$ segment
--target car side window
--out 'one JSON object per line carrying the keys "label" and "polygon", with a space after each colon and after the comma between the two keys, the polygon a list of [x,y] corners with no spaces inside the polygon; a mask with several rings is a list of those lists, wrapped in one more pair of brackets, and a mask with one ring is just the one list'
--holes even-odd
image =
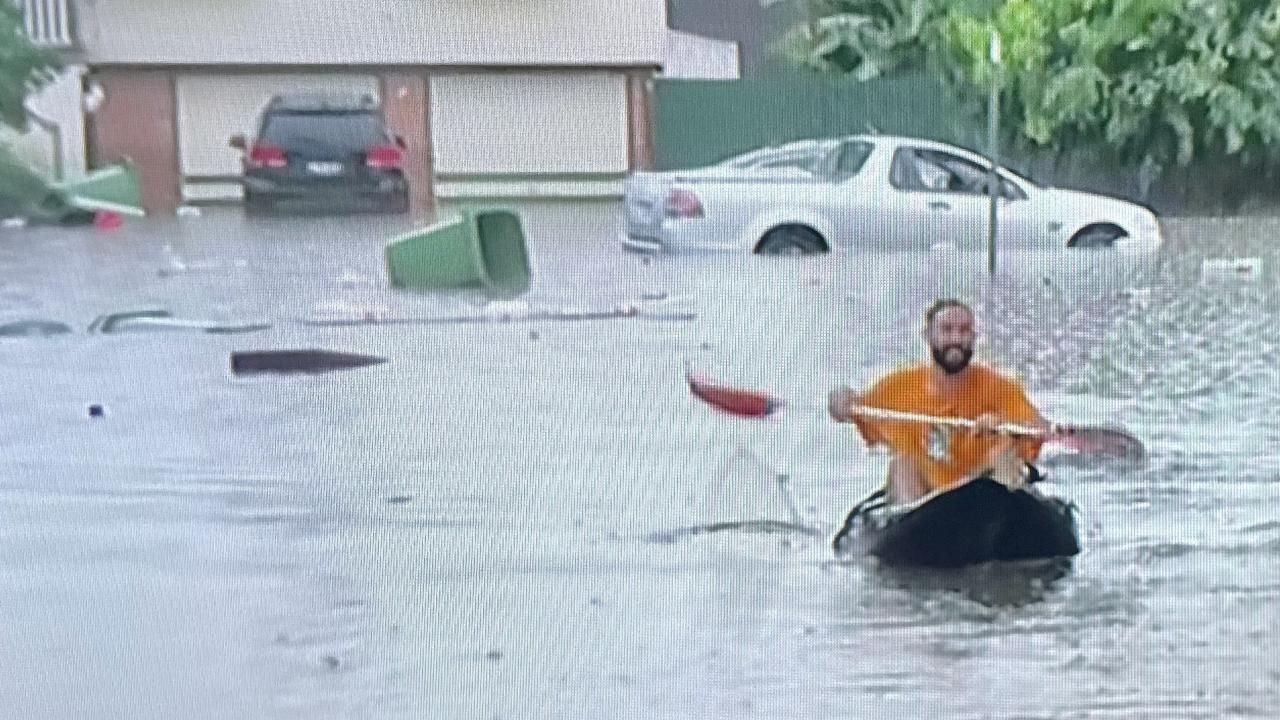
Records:
{"label": "car side window", "polygon": [[941,151],[925,150],[917,153],[921,174],[932,189],[972,194],[985,194],[988,180],[988,169],[974,162]]}
{"label": "car side window", "polygon": [[1027,194],[1018,185],[1007,179],[1003,179],[1001,185],[1001,193],[1004,198],[1008,200],[1023,200],[1027,199]]}
{"label": "car side window", "polygon": [[735,168],[742,169],[753,167],[760,162],[778,155],[777,149],[767,149],[765,150],[756,150],[726,160],[724,164]]}
{"label": "car side window", "polygon": [[859,173],[871,154],[872,144],[861,141],[850,141],[842,144],[839,148],[832,173],[835,181],[840,182],[851,178]]}
{"label": "car side window", "polygon": [[768,158],[749,167],[756,170],[771,169],[797,169],[811,174],[815,172],[820,156],[816,151],[806,151]]}
{"label": "car side window", "polygon": [[[897,151],[891,170],[891,183],[897,189],[931,192],[948,192],[986,196],[989,178],[989,168],[964,158],[941,151],[918,148],[904,148]],[[1006,179],[1001,180],[1001,194],[1008,199],[1024,199],[1026,194]]]}
{"label": "car side window", "polygon": [[898,149],[894,155],[890,171],[890,185],[896,189],[906,191],[924,189],[916,173],[914,151],[906,149]]}

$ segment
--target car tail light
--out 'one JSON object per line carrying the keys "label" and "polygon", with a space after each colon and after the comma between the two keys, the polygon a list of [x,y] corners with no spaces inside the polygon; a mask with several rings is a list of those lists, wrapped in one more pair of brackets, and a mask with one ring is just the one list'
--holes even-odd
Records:
{"label": "car tail light", "polygon": [[691,191],[682,189],[674,189],[668,194],[664,203],[664,210],[667,218],[700,218],[705,216],[703,205],[697,195]]}
{"label": "car tail light", "polygon": [[385,146],[377,146],[370,149],[366,154],[366,164],[369,168],[378,169],[397,169],[401,166],[402,158],[402,154],[399,148],[391,145]]}
{"label": "car tail light", "polygon": [[285,151],[279,147],[269,145],[255,144],[249,154],[249,164],[256,167],[277,168],[283,168],[287,166],[287,157]]}

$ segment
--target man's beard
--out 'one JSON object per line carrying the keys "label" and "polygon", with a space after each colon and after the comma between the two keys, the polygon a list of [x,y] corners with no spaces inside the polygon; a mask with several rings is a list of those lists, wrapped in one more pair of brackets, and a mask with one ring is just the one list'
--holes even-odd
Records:
{"label": "man's beard", "polygon": [[[949,375],[958,374],[968,366],[972,358],[973,350],[972,346],[954,345],[942,347],[931,346],[931,353],[935,363]],[[952,354],[953,349],[959,353]]]}

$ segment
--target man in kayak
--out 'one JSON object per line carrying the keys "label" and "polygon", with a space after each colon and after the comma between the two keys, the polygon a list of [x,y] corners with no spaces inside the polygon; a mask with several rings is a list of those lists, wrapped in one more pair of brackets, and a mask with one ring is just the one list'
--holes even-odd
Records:
{"label": "man in kayak", "polygon": [[[999,434],[996,428],[1007,422],[1046,430],[1050,427],[1015,381],[986,366],[971,363],[976,337],[973,311],[961,301],[950,299],[936,301],[926,312],[924,334],[932,360],[889,374],[861,395],[843,386],[829,396],[829,412],[836,421],[854,423],[869,446],[886,445],[893,451],[887,486],[890,502],[907,503],[933,492],[985,474],[1011,487],[1023,483],[1030,463],[1037,458],[1041,444],[1038,439],[1014,438]],[[854,413],[859,405],[898,411],[975,420],[976,426],[973,431],[914,422],[873,420]]]}

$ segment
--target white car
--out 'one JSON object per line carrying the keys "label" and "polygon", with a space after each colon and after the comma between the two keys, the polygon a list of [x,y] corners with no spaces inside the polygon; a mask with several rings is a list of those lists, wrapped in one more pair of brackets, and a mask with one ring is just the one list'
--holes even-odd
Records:
{"label": "white car", "polygon": [[[626,180],[622,245],[633,250],[721,249],[773,254],[826,252],[840,246],[912,250],[948,246],[958,249],[986,248],[991,201],[987,192],[990,163],[980,155],[938,142],[902,137],[864,135],[804,141],[747,153],[706,168],[658,173],[635,173]],[[1030,249],[1103,247],[1154,250],[1163,243],[1159,221],[1148,208],[1110,197],[1042,186],[1001,167],[1001,198],[998,202],[998,245]]]}

